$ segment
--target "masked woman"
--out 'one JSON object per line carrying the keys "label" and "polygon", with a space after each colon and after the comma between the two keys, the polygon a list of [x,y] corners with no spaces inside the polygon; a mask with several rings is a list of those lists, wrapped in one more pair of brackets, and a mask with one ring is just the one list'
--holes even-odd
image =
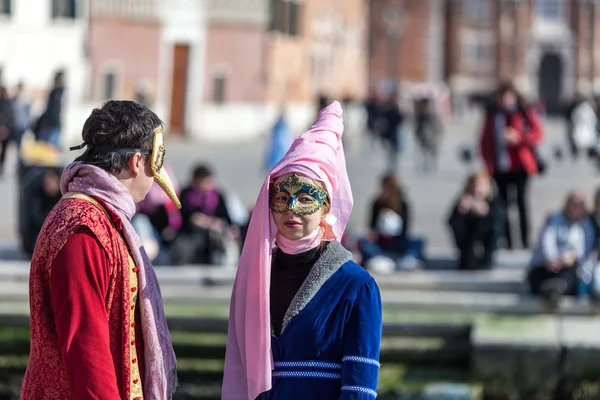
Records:
{"label": "masked woman", "polygon": [[343,131],[342,112],[339,103],[335,102],[322,110],[316,123],[296,140],[284,158],[274,167],[262,186],[251,219],[232,295],[223,391],[223,400],[336,399],[371,399],[376,397],[381,329],[381,302],[378,288],[374,280],[366,271],[351,260],[351,254],[339,243],[350,214],[353,202],[341,141]]}

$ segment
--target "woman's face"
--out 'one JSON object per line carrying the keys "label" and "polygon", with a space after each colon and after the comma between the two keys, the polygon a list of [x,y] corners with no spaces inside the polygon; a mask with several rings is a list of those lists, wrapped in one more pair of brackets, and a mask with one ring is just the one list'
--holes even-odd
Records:
{"label": "woman's face", "polygon": [[325,216],[326,209],[327,207],[325,203],[326,193],[319,184],[311,179],[293,174],[287,174],[279,177],[275,180],[270,191],[270,202],[271,214],[275,223],[279,233],[289,240],[298,240],[311,234],[319,227],[321,219]]}
{"label": "woman's face", "polygon": [[503,93],[500,97],[500,103],[503,108],[507,110],[511,110],[515,108],[516,108],[517,101],[517,97],[515,93],[509,90]]}

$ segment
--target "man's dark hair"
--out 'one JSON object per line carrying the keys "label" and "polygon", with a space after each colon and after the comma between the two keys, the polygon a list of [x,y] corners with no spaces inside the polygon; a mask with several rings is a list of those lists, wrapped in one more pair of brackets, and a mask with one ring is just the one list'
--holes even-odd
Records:
{"label": "man's dark hair", "polygon": [[195,180],[199,180],[207,178],[213,176],[213,173],[210,167],[206,165],[202,164],[195,166],[193,173],[193,179]]}
{"label": "man's dark hair", "polygon": [[129,160],[135,153],[102,152],[107,149],[132,149],[151,150],[154,130],[162,127],[162,122],[156,114],[141,104],[131,101],[119,101],[113,100],[106,103],[99,109],[94,109],[84,124],[82,134],[83,140],[87,147],[86,152],[75,160],[81,161],[101,168],[114,174],[118,173],[123,169],[128,167]]}

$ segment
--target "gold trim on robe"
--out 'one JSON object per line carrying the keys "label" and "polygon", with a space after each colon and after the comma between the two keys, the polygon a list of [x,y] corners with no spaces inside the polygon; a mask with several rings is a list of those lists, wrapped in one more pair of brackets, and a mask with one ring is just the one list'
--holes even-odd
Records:
{"label": "gold trim on robe", "polygon": [[138,292],[138,271],[133,259],[129,253],[128,254],[130,273],[131,301],[130,318],[132,322],[130,330],[131,346],[130,355],[131,353],[131,362],[130,367],[131,377],[130,388],[131,400],[143,400],[143,394],[142,385],[137,358],[136,341],[134,320],[135,322],[135,310],[137,306]]}

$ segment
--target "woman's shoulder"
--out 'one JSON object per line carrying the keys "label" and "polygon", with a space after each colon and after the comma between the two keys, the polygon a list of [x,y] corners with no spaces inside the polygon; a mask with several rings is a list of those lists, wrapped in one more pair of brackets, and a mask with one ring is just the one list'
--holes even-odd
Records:
{"label": "woman's shoulder", "polygon": [[372,282],[375,286],[376,284],[374,279],[367,270],[352,260],[348,260],[340,269],[339,272],[340,278],[344,280],[348,285],[357,290],[359,290],[368,283]]}

